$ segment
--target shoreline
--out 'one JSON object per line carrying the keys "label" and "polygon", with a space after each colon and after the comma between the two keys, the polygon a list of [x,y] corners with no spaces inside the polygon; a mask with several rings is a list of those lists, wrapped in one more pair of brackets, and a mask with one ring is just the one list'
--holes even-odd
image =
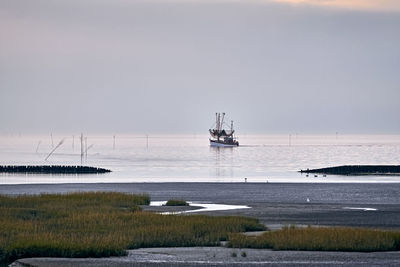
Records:
{"label": "shoreline", "polygon": [[301,182],[297,181],[293,182],[290,181],[286,182],[279,181],[258,182],[240,182],[236,181],[234,182],[220,182],[198,181],[184,182],[170,181],[162,182],[158,181],[150,182],[109,182],[61,182],[59,183],[49,182],[41,183],[43,182],[35,183],[0,183],[0,187],[7,186],[58,186],[81,185],[87,186],[92,185],[160,185],[167,184],[165,185],[175,184],[200,185],[198,184],[221,185],[247,185],[245,184],[254,185],[318,185],[345,185],[343,184],[352,185],[375,184],[391,184],[398,185],[400,184],[400,180],[398,181],[367,181],[363,182],[345,181],[326,181],[322,182],[316,181],[309,181]]}
{"label": "shoreline", "polygon": [[[375,252],[365,253],[359,252],[295,251],[275,251],[268,249],[237,249],[221,247],[184,247],[180,248],[145,248],[133,250],[128,250],[128,255],[123,257],[97,258],[30,258],[20,259],[9,265],[14,267],[33,266],[41,266],[45,267],[56,266],[112,266],[210,266],[273,266],[277,265],[282,266],[360,266],[396,266],[400,265],[400,252]],[[236,256],[232,256],[234,252]]]}
{"label": "shoreline", "polygon": [[268,179],[257,177],[250,177],[246,180],[243,178],[236,177],[231,180],[226,180],[194,178],[170,178],[156,179],[149,178],[143,179],[129,179],[118,177],[114,179],[102,175],[108,175],[103,173],[0,173],[0,185],[54,185],[85,184],[172,184],[170,183],[179,184],[400,184],[400,174],[386,174],[346,175],[329,174],[325,176],[319,173],[309,174],[297,172],[299,177],[286,178],[276,177],[272,177]]}

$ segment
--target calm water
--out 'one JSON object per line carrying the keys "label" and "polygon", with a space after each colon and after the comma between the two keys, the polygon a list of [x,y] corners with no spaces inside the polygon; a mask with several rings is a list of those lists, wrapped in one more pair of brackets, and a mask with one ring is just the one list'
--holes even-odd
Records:
{"label": "calm water", "polygon": [[[322,136],[300,135],[241,135],[239,139],[241,146],[233,148],[209,148],[208,135],[150,135],[148,139],[142,135],[116,135],[115,142],[112,135],[87,135],[88,156],[84,161],[84,165],[97,166],[111,169],[113,173],[97,175],[19,175],[0,174],[0,184],[42,183],[140,182],[242,182],[246,176],[247,182],[400,182],[400,177],[390,176],[369,176],[365,177],[349,176],[307,177],[298,173],[299,169],[314,168],[348,164],[400,164],[400,135],[326,135]],[[0,136],[0,164],[39,164],[51,164],[80,165],[80,142],[77,136],[53,135],[54,147],[65,137],[64,142],[46,162],[45,159],[52,149],[51,136]]]}

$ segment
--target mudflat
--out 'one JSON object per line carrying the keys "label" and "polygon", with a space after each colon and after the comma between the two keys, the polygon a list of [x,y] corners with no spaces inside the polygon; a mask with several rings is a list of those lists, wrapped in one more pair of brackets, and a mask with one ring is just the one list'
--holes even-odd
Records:
{"label": "mudflat", "polygon": [[[195,202],[242,205],[248,205],[250,209],[205,212],[204,214],[215,215],[238,215],[256,217],[263,223],[271,228],[275,228],[287,224],[314,225],[367,227],[386,229],[400,229],[400,183],[366,184],[300,183],[296,184],[284,183],[130,183],[112,184],[106,183],[98,184],[45,184],[23,185],[0,185],[0,194],[24,194],[61,193],[81,191],[110,191],[134,193],[146,193],[150,195],[151,200],[158,201],[178,198]],[[174,211],[171,207],[164,207],[160,210],[152,207],[145,207],[145,209],[163,211]]]}
{"label": "mudflat", "polygon": [[[252,208],[246,209],[204,212],[209,215],[238,215],[256,217],[271,229],[279,228],[286,224],[306,225],[367,227],[385,229],[400,229],[400,184],[343,184],[321,183],[310,184],[268,183],[131,183],[127,184],[52,184],[30,185],[0,185],[0,194],[15,195],[22,194],[63,193],[81,191],[110,191],[134,193],[148,193],[153,201],[163,201],[174,198],[182,199],[193,202],[244,205]],[[386,252],[364,253],[292,251],[279,251],[247,249],[234,249],[222,247],[194,248],[148,248],[129,251],[129,255],[125,257],[118,257],[94,259],[35,258],[29,259],[21,259],[15,262],[14,267],[28,264],[39,266],[201,266],[247,266],[251,265],[310,266],[334,266],[338,265],[349,266],[400,266],[400,252]],[[169,211],[191,209],[193,207],[148,207],[143,208],[154,211]]]}

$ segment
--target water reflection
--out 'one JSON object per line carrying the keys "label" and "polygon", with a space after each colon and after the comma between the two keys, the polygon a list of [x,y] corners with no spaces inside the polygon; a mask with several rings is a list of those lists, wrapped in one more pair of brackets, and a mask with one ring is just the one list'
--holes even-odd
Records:
{"label": "water reflection", "polygon": [[234,147],[210,147],[210,154],[214,155],[215,158],[214,171],[211,175],[212,175],[219,178],[220,177],[228,177],[232,178],[235,176],[234,173],[234,164],[235,152],[236,152]]}

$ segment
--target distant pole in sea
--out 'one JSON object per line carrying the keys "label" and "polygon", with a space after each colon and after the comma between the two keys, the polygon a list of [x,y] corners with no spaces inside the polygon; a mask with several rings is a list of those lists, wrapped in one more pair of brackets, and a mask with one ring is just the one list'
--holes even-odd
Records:
{"label": "distant pole in sea", "polygon": [[289,146],[291,146],[291,134],[289,134]]}
{"label": "distant pole in sea", "polygon": [[114,134],[113,136],[113,149],[115,149],[116,140],[116,136]]}
{"label": "distant pole in sea", "polygon": [[65,139],[62,139],[53,150],[49,153],[45,159],[46,162],[48,158],[54,153],[56,149],[60,147],[63,143]]}
{"label": "distant pole in sea", "polygon": [[72,137],[72,148],[74,152],[74,134]]}
{"label": "distant pole in sea", "polygon": [[51,138],[52,148],[54,148],[53,136],[51,132]]}
{"label": "distant pole in sea", "polygon": [[38,152],[38,150],[41,143],[41,141],[40,139],[37,145],[36,152],[37,154]]}
{"label": "distant pole in sea", "polygon": [[88,151],[87,142],[87,137],[85,137],[85,161],[87,161],[87,149]]}
{"label": "distant pole in sea", "polygon": [[83,134],[82,132],[80,137],[81,149],[81,154],[80,152],[81,160],[81,166],[83,163]]}
{"label": "distant pole in sea", "polygon": [[146,136],[146,147],[148,150],[149,141],[148,143],[149,137],[147,133]]}
{"label": "distant pole in sea", "polygon": [[87,154],[87,151],[91,149],[94,145],[95,144],[90,144],[92,145],[89,145],[86,149],[85,153]]}

